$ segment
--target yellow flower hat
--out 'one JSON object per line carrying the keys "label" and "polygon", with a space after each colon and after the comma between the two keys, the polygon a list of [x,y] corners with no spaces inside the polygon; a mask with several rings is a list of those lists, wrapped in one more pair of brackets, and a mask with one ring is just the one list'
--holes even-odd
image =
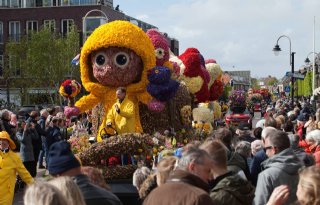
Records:
{"label": "yellow flower hat", "polygon": [[[84,87],[87,91],[92,92],[97,94],[101,92],[105,93],[107,85],[106,87],[97,82],[94,82],[93,78],[91,61],[90,57],[91,53],[98,50],[102,48],[115,47],[121,47],[128,48],[134,51],[137,55],[141,57],[144,66],[141,81],[137,83],[128,85],[127,87],[127,92],[144,92],[148,83],[147,76],[147,71],[155,66],[156,62],[154,47],[151,41],[144,31],[135,25],[127,21],[115,21],[102,25],[95,30],[89,37],[84,44],[81,51],[80,63],[81,75],[81,79]],[[112,90],[117,88],[108,87]]]}

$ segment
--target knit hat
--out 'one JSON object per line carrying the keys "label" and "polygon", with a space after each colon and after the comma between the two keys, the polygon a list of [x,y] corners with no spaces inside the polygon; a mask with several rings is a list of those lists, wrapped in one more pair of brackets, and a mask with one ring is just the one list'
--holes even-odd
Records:
{"label": "knit hat", "polygon": [[51,145],[49,153],[49,157],[48,168],[49,174],[54,175],[63,173],[71,169],[78,167],[80,167],[80,162],[79,162],[71,151],[69,142],[64,141],[60,141]]}
{"label": "knit hat", "polygon": [[10,136],[6,131],[2,131],[1,133],[0,131],[0,139],[4,139],[9,141],[9,146],[11,150],[13,150],[17,147],[16,146],[14,142],[10,137]]}

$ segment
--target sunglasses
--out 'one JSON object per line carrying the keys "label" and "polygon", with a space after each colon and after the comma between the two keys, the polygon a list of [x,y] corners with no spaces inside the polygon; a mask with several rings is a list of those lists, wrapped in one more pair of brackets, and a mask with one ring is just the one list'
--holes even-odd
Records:
{"label": "sunglasses", "polygon": [[264,151],[266,151],[273,148],[273,146],[266,146],[268,147],[264,147]]}

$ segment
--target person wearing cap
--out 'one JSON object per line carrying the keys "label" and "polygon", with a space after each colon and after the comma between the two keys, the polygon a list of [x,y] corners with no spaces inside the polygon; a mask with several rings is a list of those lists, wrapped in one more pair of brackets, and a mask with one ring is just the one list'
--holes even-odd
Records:
{"label": "person wearing cap", "polygon": [[254,141],[256,139],[252,137],[250,132],[251,128],[251,125],[248,123],[240,123],[236,132],[238,133],[238,139],[241,141],[246,141],[250,143]]}
{"label": "person wearing cap", "polygon": [[120,205],[122,204],[118,197],[111,192],[97,186],[91,183],[88,177],[81,172],[81,166],[79,161],[74,155],[71,150],[69,142],[64,141],[60,141],[51,145],[49,152],[49,156],[48,167],[49,174],[55,177],[63,176],[67,176],[72,177],[75,182],[79,187],[84,197],[85,201],[87,205]]}
{"label": "person wearing cap", "polygon": [[22,179],[25,183],[30,184],[34,181],[32,177],[28,171],[23,164],[18,154],[12,151],[17,147],[6,131],[2,131],[0,134],[0,204],[13,204],[14,190],[16,181],[16,177],[17,173]]}

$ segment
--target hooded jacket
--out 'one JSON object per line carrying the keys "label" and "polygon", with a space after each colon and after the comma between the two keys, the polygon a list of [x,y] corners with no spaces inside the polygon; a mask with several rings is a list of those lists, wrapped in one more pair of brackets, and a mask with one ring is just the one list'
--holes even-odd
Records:
{"label": "hooded jacket", "polygon": [[210,197],[207,192],[209,187],[203,180],[196,176],[186,171],[180,170],[175,170],[170,176],[167,182],[159,187],[153,190],[149,195],[144,201],[143,205],[155,205],[153,204],[162,205],[212,205],[213,203]]}
{"label": "hooded jacket", "polygon": [[251,185],[251,183],[243,179],[239,176],[237,174],[233,174],[229,172],[225,175],[223,177],[212,189],[210,193],[210,196],[214,203],[214,204],[227,205],[243,205],[252,204],[254,197],[255,188]]}
{"label": "hooded jacket", "polygon": [[291,148],[288,148],[268,159],[261,164],[264,169],[259,175],[255,193],[254,204],[257,205],[265,205],[270,197],[275,187],[282,185],[288,185],[290,188],[290,193],[288,199],[284,205],[288,204],[292,204],[293,202],[297,200],[296,195],[297,187],[299,179],[298,170],[303,166],[299,159],[294,153]]}
{"label": "hooded jacket", "polygon": [[19,175],[25,183],[29,184],[33,183],[33,179],[30,174],[26,169],[23,164],[18,154],[10,150],[9,152],[5,153],[4,154],[1,150],[0,153],[0,204],[12,204],[14,195],[14,190],[16,181],[17,173],[19,174]]}

